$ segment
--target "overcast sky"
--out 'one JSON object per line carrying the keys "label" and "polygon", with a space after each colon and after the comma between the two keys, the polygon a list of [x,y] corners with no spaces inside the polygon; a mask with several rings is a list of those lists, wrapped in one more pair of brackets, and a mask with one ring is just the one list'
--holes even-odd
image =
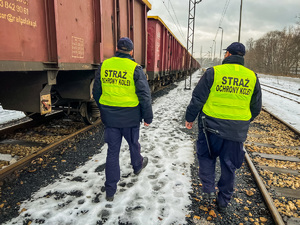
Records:
{"label": "overcast sky", "polygon": [[[203,58],[210,50],[214,43],[213,41],[216,36],[216,51],[212,50],[216,57],[220,56],[221,35],[222,31],[218,29],[220,22],[223,29],[223,41],[222,50],[231,43],[238,40],[240,9],[241,0],[204,0],[196,5],[194,47],[194,57],[199,58],[202,45],[202,54]],[[278,30],[282,31],[285,27],[294,26],[298,20],[297,17],[300,17],[300,0],[243,0],[241,35],[241,42],[246,45],[247,40],[251,38],[255,40],[261,37],[265,34],[270,31]],[[151,16],[159,16],[185,47],[187,43],[187,32],[189,4],[189,0],[147,0],[152,4],[152,9],[147,14]],[[226,13],[221,22],[221,20],[226,5],[228,5]],[[175,11],[176,17],[174,16]]]}

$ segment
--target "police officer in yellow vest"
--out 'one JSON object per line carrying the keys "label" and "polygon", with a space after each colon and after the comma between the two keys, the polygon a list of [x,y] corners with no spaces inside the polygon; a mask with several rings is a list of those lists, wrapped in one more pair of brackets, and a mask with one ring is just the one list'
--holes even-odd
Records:
{"label": "police officer in yellow vest", "polygon": [[117,184],[120,179],[120,175],[119,154],[123,136],[129,144],[130,156],[134,174],[137,175],[145,168],[148,162],[148,158],[141,155],[141,148],[139,142],[139,132],[140,124],[144,119],[144,125],[147,126],[152,122],[153,117],[151,101],[151,95],[148,82],[141,66],[136,63],[133,58],[133,43],[129,38],[125,37],[119,40],[117,44],[117,51],[114,57],[106,60],[100,65],[98,71],[96,72],[93,90],[93,96],[100,110],[102,122],[105,124],[105,132],[104,137],[108,147],[105,172],[106,176],[105,186],[106,196],[106,200],[113,201],[117,188]]}
{"label": "police officer in yellow vest", "polygon": [[[225,212],[233,193],[235,174],[236,169],[240,168],[243,162],[245,153],[243,147],[243,142],[246,140],[250,122],[260,113],[262,104],[262,98],[259,80],[254,72],[244,66],[245,45],[235,42],[227,47],[224,60],[221,65],[208,68],[193,91],[192,98],[186,110],[186,128],[191,129],[194,121],[198,115],[198,122],[199,132],[197,144],[197,154],[199,165],[199,174],[202,184],[203,198],[211,202],[216,197],[216,201],[219,212]],[[219,157],[221,169],[221,175],[217,184],[218,192],[216,196],[215,182],[215,165],[217,156]]]}

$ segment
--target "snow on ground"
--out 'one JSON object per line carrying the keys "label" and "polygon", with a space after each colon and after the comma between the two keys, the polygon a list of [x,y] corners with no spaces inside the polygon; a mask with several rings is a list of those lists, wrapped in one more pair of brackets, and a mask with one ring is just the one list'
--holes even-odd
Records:
{"label": "snow on ground", "polygon": [[25,117],[25,114],[23,112],[11,110],[3,110],[2,106],[0,104],[0,124],[3,124],[10,121],[19,119]]}
{"label": "snow on ground", "polygon": [[[102,147],[102,151],[83,166],[53,183],[43,188],[32,196],[32,198],[22,203],[20,209],[28,209],[6,224],[22,224],[26,218],[36,221],[44,220],[47,225],[57,224],[84,225],[96,224],[98,220],[107,220],[105,224],[118,224],[118,221],[125,223],[154,225],[163,224],[185,224],[185,216],[189,213],[186,207],[191,204],[188,193],[191,189],[190,174],[190,164],[194,162],[193,150],[194,152],[193,140],[181,129],[185,129],[182,119],[191,97],[192,90],[184,90],[184,81],[178,83],[178,87],[172,90],[166,95],[156,99],[153,105],[154,119],[150,127],[141,126],[140,142],[142,147],[142,155],[149,157],[149,164],[139,176],[133,175],[128,146],[125,140],[123,140],[120,156],[121,176],[123,175],[119,184],[127,184],[123,187],[119,186],[113,203],[105,201],[105,194],[101,195],[98,203],[92,202],[99,194],[105,180],[105,172],[94,172],[97,168],[105,163],[107,148],[106,144]],[[193,85],[199,78],[199,71],[193,75]],[[58,193],[65,193],[67,197],[56,200]],[[75,177],[81,177],[85,181],[76,181]],[[79,197],[69,193],[83,193]]]}
{"label": "snow on ground", "polygon": [[[269,111],[294,127],[300,131],[300,104],[293,101],[287,100],[287,99],[270,93],[266,91],[262,90],[263,100],[263,107]],[[274,76],[268,75],[260,74],[258,75],[260,83],[272,86],[295,93],[300,94],[300,78],[296,78],[279,76]],[[294,97],[295,100],[300,101],[300,97]]]}
{"label": "snow on ground", "polygon": [[[72,225],[96,224],[98,220],[106,221],[106,224],[118,224],[118,221],[125,223],[154,225],[161,224],[185,224],[185,215],[189,213],[185,207],[191,203],[188,193],[191,189],[190,176],[190,165],[193,161],[193,140],[181,129],[185,129],[181,119],[190,100],[192,91],[184,90],[184,81],[181,81],[176,89],[171,90],[169,94],[159,98],[153,103],[154,119],[150,127],[141,127],[141,137],[142,155],[149,157],[149,163],[145,170],[138,176],[133,176],[127,142],[123,140],[120,156],[121,174],[120,184],[125,187],[118,186],[118,190],[112,203],[105,201],[105,194],[99,195],[101,187],[105,184],[105,171],[99,172],[94,171],[105,163],[107,145],[103,146],[100,153],[95,156],[83,166],[56,181],[56,182],[41,189],[28,200],[22,203],[19,209],[27,209],[17,217],[6,224],[23,224],[23,220],[31,218],[34,222],[44,220],[47,225],[67,224]],[[272,112],[300,129],[299,112],[300,114],[299,104],[294,104],[277,96],[273,97],[270,93],[263,91],[263,106]],[[299,88],[300,79],[281,77],[276,77],[259,74],[261,83],[277,86],[283,89],[287,86],[289,90],[297,92]],[[193,75],[192,86],[199,80],[199,71]],[[99,203],[93,201],[99,197]],[[58,198],[65,193],[65,198]],[[83,181],[75,178],[82,177]],[[4,121],[2,116],[0,121]]]}

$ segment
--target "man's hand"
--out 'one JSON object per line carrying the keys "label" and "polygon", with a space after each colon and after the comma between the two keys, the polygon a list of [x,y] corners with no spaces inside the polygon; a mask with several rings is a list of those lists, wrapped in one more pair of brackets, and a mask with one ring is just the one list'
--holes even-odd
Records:
{"label": "man's hand", "polygon": [[144,126],[148,127],[150,124],[149,124],[145,122],[144,121]]}
{"label": "man's hand", "polygon": [[185,125],[187,129],[192,129],[193,125],[193,122],[187,122],[186,120]]}

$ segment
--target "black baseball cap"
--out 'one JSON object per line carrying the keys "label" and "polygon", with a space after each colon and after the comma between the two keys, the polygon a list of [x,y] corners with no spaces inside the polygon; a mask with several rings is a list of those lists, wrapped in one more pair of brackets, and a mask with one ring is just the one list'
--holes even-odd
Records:
{"label": "black baseball cap", "polygon": [[246,51],[245,52],[245,47],[242,43],[236,42],[234,42],[231,44],[225,49],[223,50],[226,50],[233,55],[239,55],[244,56]]}
{"label": "black baseball cap", "polygon": [[120,39],[117,44],[117,48],[120,50],[126,51],[130,51],[133,50],[133,42],[127,37],[124,37],[120,38]]}

